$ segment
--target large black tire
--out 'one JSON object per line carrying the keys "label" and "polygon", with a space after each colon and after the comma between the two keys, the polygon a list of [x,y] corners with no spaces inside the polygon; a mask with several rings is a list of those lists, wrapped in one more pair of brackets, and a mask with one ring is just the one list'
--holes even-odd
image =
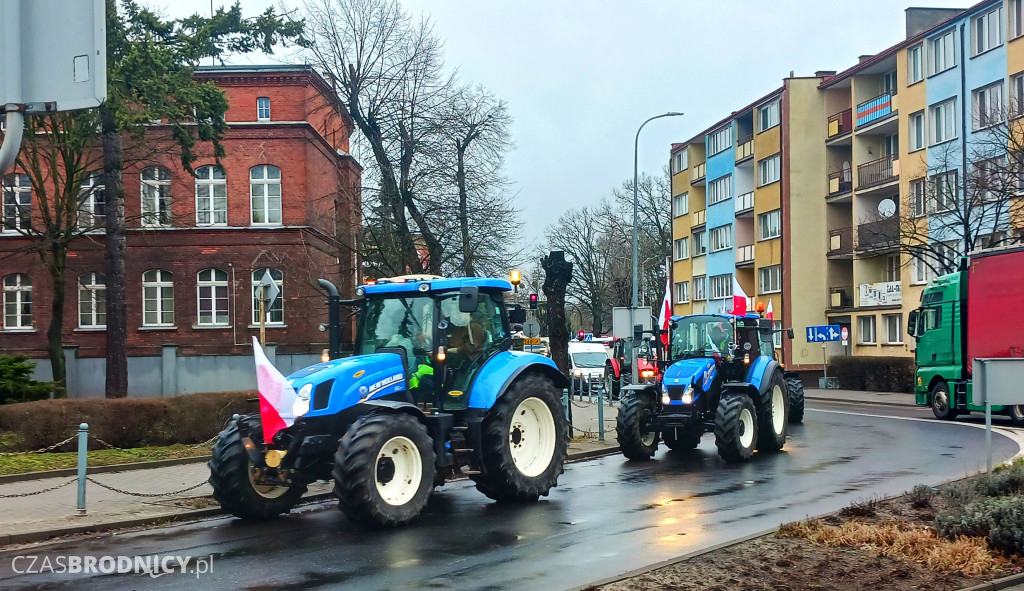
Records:
{"label": "large black tire", "polygon": [[654,400],[650,394],[636,391],[627,391],[617,415],[616,428],[617,441],[624,456],[631,460],[646,460],[652,458],[658,448],[658,433],[654,431],[644,431],[643,428],[653,416],[655,411]]}
{"label": "large black tire", "polygon": [[789,424],[798,424],[803,423],[805,406],[805,398],[804,387],[799,377],[792,376],[785,379],[789,397]]}
{"label": "large black tire", "polygon": [[716,411],[715,420],[715,430],[716,444],[720,457],[728,463],[745,461],[752,457],[757,439],[757,414],[754,404],[748,395],[736,393],[723,393]]}
{"label": "large black tire", "polygon": [[787,427],[790,408],[787,384],[781,372],[776,371],[772,376],[768,389],[760,397],[760,402],[757,415],[759,420],[757,441],[756,446],[759,451],[768,452],[776,452],[782,449],[786,442],[788,431]]}
{"label": "large black tire", "polygon": [[1013,425],[1017,427],[1024,427],[1024,405],[1013,405],[1006,407],[1006,413],[1009,417]]}
{"label": "large black tire", "polygon": [[615,376],[613,365],[609,362],[605,364],[604,381],[604,389],[610,400],[618,400],[620,396],[621,386],[621,380]]}
{"label": "large black tire", "polygon": [[[212,457],[208,464],[210,471],[209,482],[213,488],[213,495],[225,511],[239,518],[253,521],[270,519],[287,512],[297,504],[307,489],[306,482],[296,479],[287,487],[266,487],[257,485],[252,478],[253,465],[244,447],[237,420],[232,419],[220,434],[212,449]],[[263,434],[257,430],[249,435],[258,442]]]}
{"label": "large black tire", "polygon": [[484,469],[481,474],[471,475],[478,490],[490,498],[500,502],[534,502],[541,496],[546,496],[564,471],[564,463],[567,453],[567,426],[560,391],[549,378],[533,373],[516,380],[503,395],[499,397],[485,418],[482,427],[482,446]]}
{"label": "large black tire", "polygon": [[672,450],[679,451],[687,451],[696,449],[699,445],[704,431],[703,423],[697,423],[682,427],[668,428],[662,434],[662,438],[667,447]]}
{"label": "large black tire", "polygon": [[950,420],[955,419],[958,414],[951,402],[950,394],[948,386],[945,382],[939,380],[931,389],[929,397],[929,403],[935,417],[940,420]]}
{"label": "large black tire", "polygon": [[351,520],[361,525],[375,527],[397,527],[412,521],[423,509],[435,484],[435,456],[431,440],[425,426],[414,416],[402,413],[372,413],[361,417],[350,427],[342,438],[335,456],[333,475],[335,482],[334,493],[339,500],[339,509]]}

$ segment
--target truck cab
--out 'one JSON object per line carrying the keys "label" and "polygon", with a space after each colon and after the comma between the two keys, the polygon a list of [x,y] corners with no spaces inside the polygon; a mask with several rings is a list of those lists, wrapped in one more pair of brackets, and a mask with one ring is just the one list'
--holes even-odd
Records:
{"label": "truck cab", "polygon": [[[915,397],[917,405],[948,406],[946,411],[939,409],[940,414],[958,409],[966,410],[970,399],[970,385],[964,382],[966,377],[963,357],[965,324],[963,316],[963,303],[966,299],[966,284],[962,272],[955,272],[935,278],[926,288],[921,297],[921,307],[911,312],[908,318],[908,333],[917,340],[916,357]],[[932,400],[936,392],[940,397],[947,396],[945,400]]]}

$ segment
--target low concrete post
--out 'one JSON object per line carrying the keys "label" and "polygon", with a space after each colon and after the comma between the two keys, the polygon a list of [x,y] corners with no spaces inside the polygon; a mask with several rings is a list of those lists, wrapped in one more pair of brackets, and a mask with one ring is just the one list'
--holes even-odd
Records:
{"label": "low concrete post", "polygon": [[77,499],[77,515],[82,516],[86,515],[86,479],[88,436],[88,430],[89,426],[86,422],[79,425],[78,438],[78,472],[77,476],[78,480]]}

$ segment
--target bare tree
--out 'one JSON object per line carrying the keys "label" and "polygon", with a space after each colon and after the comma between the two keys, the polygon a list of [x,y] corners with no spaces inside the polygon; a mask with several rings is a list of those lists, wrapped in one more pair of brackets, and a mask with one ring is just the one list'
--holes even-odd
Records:
{"label": "bare tree", "polygon": [[574,268],[573,279],[567,288],[567,299],[584,304],[589,310],[593,320],[592,330],[596,333],[602,332],[605,320],[610,317],[609,289],[612,277],[610,272],[613,255],[617,241],[602,229],[605,225],[601,212],[608,209],[601,204],[596,208],[583,207],[577,210],[571,210],[562,215],[557,222],[548,228],[546,235],[549,249],[563,251]]}
{"label": "bare tree", "polygon": [[[671,251],[672,240],[671,193],[671,180],[667,165],[658,175],[641,173],[638,179],[637,201],[639,272],[641,304],[656,308],[660,305],[668,271],[665,262]],[[615,229],[625,234],[628,241],[632,241],[633,181],[628,179],[618,188],[613,190],[613,214],[617,222]],[[628,300],[619,300],[616,305],[628,305]],[[630,268],[629,283],[632,284]]]}

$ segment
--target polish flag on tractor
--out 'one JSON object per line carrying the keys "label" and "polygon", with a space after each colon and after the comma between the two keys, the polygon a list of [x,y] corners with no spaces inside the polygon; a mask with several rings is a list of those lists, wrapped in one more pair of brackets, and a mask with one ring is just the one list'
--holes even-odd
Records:
{"label": "polish flag on tractor", "polygon": [[669,337],[668,336],[669,320],[672,314],[671,303],[670,279],[666,279],[666,288],[659,316],[659,328],[665,331],[660,337],[663,344],[667,346]]}
{"label": "polish flag on tractor", "polygon": [[747,314],[747,297],[734,275],[733,277],[733,307],[730,313],[740,316]]}
{"label": "polish flag on tractor", "polygon": [[285,377],[268,359],[257,338],[253,336],[253,342],[262,426],[265,443],[271,443],[274,435],[279,431],[293,425],[296,418],[293,411],[293,407],[298,398],[294,390]]}
{"label": "polish flag on tractor", "polygon": [[773,319],[773,309],[772,300],[770,297],[766,310],[765,317],[768,319]]}

